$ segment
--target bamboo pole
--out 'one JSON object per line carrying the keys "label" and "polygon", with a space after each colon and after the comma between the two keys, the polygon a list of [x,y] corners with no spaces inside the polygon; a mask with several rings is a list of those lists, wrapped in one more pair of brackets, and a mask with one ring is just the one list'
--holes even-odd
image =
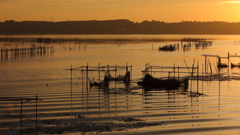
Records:
{"label": "bamboo pole", "polygon": [[187,68],[189,72],[190,73],[191,73],[189,68],[185,60],[186,59],[183,59]]}
{"label": "bamboo pole", "polygon": [[88,91],[88,64],[87,62],[86,71],[86,87]]}
{"label": "bamboo pole", "polygon": [[[192,69],[191,76],[192,78],[193,74],[194,68],[193,68],[195,63],[195,59],[193,60]],[[192,92],[192,82],[193,82],[191,78],[191,85],[190,88]]]}
{"label": "bamboo pole", "polygon": [[[117,65],[115,65],[115,78],[116,80],[117,69]],[[116,81],[114,82],[115,84],[115,93],[116,91]],[[116,94],[115,95],[116,97]],[[116,98],[115,97],[115,99],[116,99]]]}
{"label": "bamboo pole", "polygon": [[197,93],[198,91],[198,82],[199,70],[199,62],[197,62]]}
{"label": "bamboo pole", "polygon": [[175,62],[173,66],[174,74],[174,80],[175,78]]}
{"label": "bamboo pole", "polygon": [[98,67],[99,71],[98,69],[99,79],[99,84],[101,82],[100,77],[100,63],[98,63]]}
{"label": "bamboo pole", "polygon": [[37,131],[37,125],[38,113],[38,104],[37,106],[38,102],[37,99],[38,101],[38,97],[36,93],[36,133]]}
{"label": "bamboo pole", "polygon": [[21,108],[20,121],[21,133],[21,135],[22,135],[22,113],[23,103],[23,99],[21,99]]}
{"label": "bamboo pole", "polygon": [[131,75],[130,80],[132,80],[132,65],[131,68]]}
{"label": "bamboo pole", "polygon": [[72,70],[72,64],[71,67],[70,72],[71,70],[70,77],[71,75],[70,82],[71,80],[70,84],[71,94],[71,98],[72,96],[72,79],[73,81],[72,76],[72,72],[73,68]]}
{"label": "bamboo pole", "polygon": [[217,74],[218,71],[216,65],[213,63],[213,65],[216,71]]}
{"label": "bamboo pole", "polygon": [[231,67],[229,66],[230,64],[229,65],[230,61],[230,55],[228,51],[228,69]]}
{"label": "bamboo pole", "polygon": [[115,63],[115,79],[117,75],[117,65]]}
{"label": "bamboo pole", "polygon": [[82,94],[83,92],[84,87],[83,82],[83,78],[84,80],[83,74],[83,70],[81,70],[82,76]]}
{"label": "bamboo pole", "polygon": [[207,56],[205,54],[205,72],[206,74],[207,66],[206,62],[207,60]]}
{"label": "bamboo pole", "polygon": [[208,58],[208,60],[210,69],[212,75],[212,71],[211,62],[209,60]]}
{"label": "bamboo pole", "polygon": [[202,94],[203,92],[203,71],[204,73],[203,68],[204,67],[202,63]]}
{"label": "bamboo pole", "polygon": [[178,82],[180,80],[179,67],[178,65],[177,69],[178,67]]}

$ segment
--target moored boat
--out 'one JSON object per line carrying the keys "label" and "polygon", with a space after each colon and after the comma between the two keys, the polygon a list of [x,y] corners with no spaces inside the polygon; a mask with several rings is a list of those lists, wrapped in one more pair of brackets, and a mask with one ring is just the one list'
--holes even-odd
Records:
{"label": "moored boat", "polygon": [[218,55],[218,59],[217,66],[219,68],[225,68],[229,66],[225,63],[223,63],[222,64],[221,59]]}
{"label": "moored boat", "polygon": [[218,68],[225,68],[229,66],[225,63],[222,63],[218,62],[217,65]]}
{"label": "moored boat", "polygon": [[231,68],[236,67],[240,67],[240,63],[235,64],[231,63]]}
{"label": "moored boat", "polygon": [[142,81],[140,81],[139,80],[138,85],[142,85],[143,87],[158,88],[172,89],[176,89],[180,87],[181,86],[187,87],[188,85],[188,79],[187,77],[183,79],[179,80],[174,78],[166,78],[168,79],[160,78],[155,78],[149,74],[146,74]]}

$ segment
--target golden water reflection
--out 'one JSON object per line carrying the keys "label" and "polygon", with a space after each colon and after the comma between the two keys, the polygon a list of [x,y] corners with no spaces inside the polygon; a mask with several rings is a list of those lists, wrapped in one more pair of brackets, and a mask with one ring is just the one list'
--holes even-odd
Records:
{"label": "golden water reflection", "polygon": [[[87,49],[64,50],[62,46],[54,44],[55,53],[51,56],[1,59],[0,70],[1,79],[0,88],[1,88],[0,95],[7,97],[33,97],[36,93],[44,101],[39,101],[38,105],[38,125],[43,127],[41,132],[46,131],[45,134],[49,133],[46,126],[56,127],[65,125],[72,123],[78,124],[84,122],[107,122],[122,123],[127,127],[130,122],[135,124],[140,121],[123,122],[119,121],[123,118],[132,118],[144,120],[143,123],[160,124],[155,126],[147,126],[136,129],[136,128],[131,129],[125,128],[129,134],[181,134],[204,133],[208,134],[231,133],[239,133],[239,98],[240,94],[239,87],[239,80],[232,76],[239,76],[240,68],[226,69],[222,69],[221,72],[234,79],[220,81],[216,80],[207,80],[203,81],[189,80],[189,85],[188,89],[168,90],[155,90],[147,91],[136,83],[138,79],[142,77],[142,71],[147,63],[158,66],[186,66],[184,59],[190,68],[194,60],[199,62],[200,72],[204,71],[204,58],[201,54],[211,54],[216,53],[222,56],[227,56],[228,51],[232,54],[236,53],[240,46],[236,45],[234,41],[230,40],[215,40],[213,45],[206,49],[197,49],[192,48],[188,51],[162,52],[156,48],[167,43],[140,43],[118,45],[106,44],[88,44]],[[73,71],[72,78],[72,86],[70,79],[70,71],[64,69],[69,69],[71,65],[74,67],[87,66],[98,66],[99,62],[101,66],[110,64],[109,65],[125,66],[127,64],[133,66],[132,74],[133,80],[128,87],[122,82],[111,82],[108,89],[99,87],[86,87],[87,78],[82,79],[82,75],[81,71]],[[10,132],[10,127],[15,133],[19,133],[19,124],[20,102],[0,102],[1,114],[1,125],[3,134]],[[33,123],[31,120],[35,119],[35,102],[23,103],[24,124],[25,128]],[[125,134],[126,132],[110,127],[114,134]],[[98,78],[98,73],[89,72],[90,78]],[[159,77],[167,76],[164,73],[153,73],[154,76]],[[211,63],[217,62],[215,58],[208,58]],[[197,91],[205,95],[195,96]],[[116,74],[124,74],[126,71],[120,71]],[[214,67],[213,74],[219,73]],[[237,58],[232,60],[236,63],[238,62]],[[73,45],[67,44],[66,46],[73,47]],[[77,129],[76,132],[84,132]],[[102,78],[105,73],[101,73]]]}

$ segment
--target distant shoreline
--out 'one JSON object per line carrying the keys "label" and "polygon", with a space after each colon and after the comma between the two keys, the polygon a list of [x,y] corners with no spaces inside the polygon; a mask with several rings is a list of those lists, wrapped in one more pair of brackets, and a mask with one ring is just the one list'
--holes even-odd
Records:
{"label": "distant shoreline", "polygon": [[186,21],[180,22],[168,23],[161,21],[144,21],[140,23],[136,23],[132,21],[123,19],[121,20],[117,20],[95,21],[96,20],[90,21],[74,21],[56,22],[34,21],[28,21],[16,22],[12,20],[3,22],[0,22],[0,30],[1,28],[0,35],[25,35],[32,34],[30,35],[45,34],[50,34],[48,35],[55,34],[96,34],[236,34],[240,34],[240,22],[236,23],[222,22],[192,22]]}

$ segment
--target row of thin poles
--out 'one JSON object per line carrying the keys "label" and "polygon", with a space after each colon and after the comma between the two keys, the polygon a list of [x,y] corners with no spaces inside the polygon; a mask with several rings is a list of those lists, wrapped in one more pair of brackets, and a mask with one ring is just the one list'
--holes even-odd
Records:
{"label": "row of thin poles", "polygon": [[11,49],[6,48],[4,49],[0,49],[0,54],[1,58],[8,58],[9,56],[14,57],[25,56],[29,55],[30,56],[35,56],[36,54],[39,55],[44,55],[50,53],[51,55],[54,51],[54,47],[53,46],[49,47],[41,46],[37,46],[39,47],[22,48],[9,48]]}

